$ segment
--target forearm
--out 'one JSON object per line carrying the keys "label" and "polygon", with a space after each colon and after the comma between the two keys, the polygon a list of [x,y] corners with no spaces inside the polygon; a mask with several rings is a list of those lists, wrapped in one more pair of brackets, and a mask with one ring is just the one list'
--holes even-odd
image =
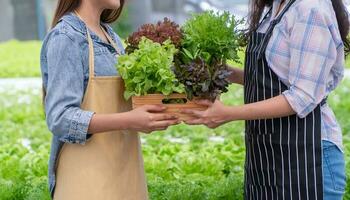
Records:
{"label": "forearm", "polygon": [[242,69],[231,67],[229,65],[229,70],[232,72],[230,76],[229,77],[229,81],[232,83],[241,84],[239,85],[244,85],[244,71]]}
{"label": "forearm", "polygon": [[130,119],[129,121],[128,113],[115,113],[113,114],[94,114],[90,122],[88,132],[89,134],[93,134],[111,131],[120,130],[125,130],[127,129],[127,125],[130,124]]}
{"label": "forearm", "polygon": [[295,114],[297,114],[295,112],[290,105],[284,95],[280,95],[278,96],[273,98],[258,102],[244,105],[240,106],[229,107],[228,112],[230,113],[229,116],[229,121],[240,120],[246,120],[267,119],[278,118],[288,116]]}

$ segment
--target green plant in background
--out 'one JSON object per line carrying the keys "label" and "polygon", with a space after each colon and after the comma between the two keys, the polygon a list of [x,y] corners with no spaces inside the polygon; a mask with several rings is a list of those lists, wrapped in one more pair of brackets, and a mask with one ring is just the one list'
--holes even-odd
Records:
{"label": "green plant in background", "polygon": [[7,90],[10,88],[3,88],[2,92],[0,91],[0,142],[0,158],[1,162],[0,167],[0,200],[34,200],[38,199],[43,200],[49,199],[47,181],[47,167],[49,154],[50,140],[51,136],[47,129],[41,104],[40,96],[38,91],[19,91]]}
{"label": "green plant in background", "polygon": [[40,56],[41,42],[37,41],[30,41],[22,42],[13,40],[4,43],[0,43],[0,77],[40,77]]}
{"label": "green plant in background", "polygon": [[[144,157],[150,200],[243,200],[243,172],[245,155],[244,140],[244,122],[233,122],[213,130],[202,126],[193,126],[179,125],[170,128],[166,131],[154,133],[150,135],[142,135]],[[0,195],[1,200],[25,200],[50,199],[47,185],[47,168],[51,135],[47,129],[42,108],[41,98],[37,91],[20,91],[16,92],[4,90],[0,92],[0,105],[6,105],[0,109]],[[350,159],[349,155],[350,149],[350,101],[348,97],[350,85],[350,81],[346,80],[329,98],[329,102],[338,118],[344,133],[344,146],[347,176],[350,177]],[[229,105],[238,105],[243,103],[243,90],[241,86],[231,85],[228,93],[222,94],[222,100]],[[350,178],[347,183],[345,199],[350,199]],[[222,141],[215,141],[210,137],[223,137]],[[23,140],[31,141],[28,145],[23,144]],[[25,97],[28,101],[18,100]]]}
{"label": "green plant in background", "polygon": [[117,34],[122,38],[125,38],[131,33],[132,29],[132,28],[129,16],[129,8],[126,6],[123,10],[120,17],[119,18],[116,22],[112,24],[112,27]]}
{"label": "green plant in background", "polygon": [[173,63],[174,55],[177,50],[170,40],[165,41],[162,45],[144,37],[140,42],[137,50],[130,54],[124,55],[119,57],[117,66],[119,73],[125,82],[126,89],[124,95],[127,100],[132,96],[137,95],[137,96],[155,93],[160,93],[166,95],[173,93],[184,93],[183,86],[176,80],[174,73],[170,70]]}
{"label": "green plant in background", "polygon": [[[0,43],[0,78],[21,77],[40,77],[40,57],[41,41],[29,41],[25,42],[13,41],[6,42]],[[244,53],[241,49],[238,53],[240,59],[237,63],[228,59],[228,63],[238,67],[243,67],[244,59]],[[350,56],[348,56],[346,60],[346,64],[345,65],[347,69],[350,69]]]}

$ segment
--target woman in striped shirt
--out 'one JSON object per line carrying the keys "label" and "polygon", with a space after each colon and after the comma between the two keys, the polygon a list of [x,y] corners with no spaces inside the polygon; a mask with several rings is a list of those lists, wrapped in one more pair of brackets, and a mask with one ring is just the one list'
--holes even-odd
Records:
{"label": "woman in striped shirt", "polygon": [[[342,132],[332,110],[327,103],[327,97],[337,86],[343,78],[344,70],[344,55],[349,49],[349,43],[346,38],[349,31],[349,25],[348,14],[341,0],[252,0],[250,12],[249,43],[246,52],[245,71],[233,67],[232,71],[231,82],[244,85],[245,92],[245,105],[239,106],[226,106],[218,100],[214,103],[207,101],[199,101],[198,104],[209,106],[206,111],[184,110],[183,112],[195,115],[196,119],[185,122],[189,124],[204,124],[209,127],[214,128],[231,121],[246,120],[246,130],[245,199],[326,199],[337,200],[343,198],[346,182],[344,160],[342,149]],[[266,13],[263,18],[264,9]]]}

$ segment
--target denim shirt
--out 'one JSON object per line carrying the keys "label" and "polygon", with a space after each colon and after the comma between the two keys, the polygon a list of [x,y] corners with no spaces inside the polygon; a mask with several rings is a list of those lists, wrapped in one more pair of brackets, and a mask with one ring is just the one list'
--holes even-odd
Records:
{"label": "denim shirt", "polygon": [[[58,155],[64,143],[68,143],[80,145],[84,145],[89,138],[88,129],[90,121],[94,113],[93,111],[79,109],[80,108],[89,78],[88,45],[86,24],[71,12],[63,17],[55,27],[49,32],[44,41],[41,52],[41,66],[43,86],[46,91],[45,106],[46,120],[49,129],[53,134],[49,164],[49,188],[52,196],[55,188],[55,173]],[[95,65],[95,76],[114,76],[118,74],[115,66],[117,61],[116,57],[117,53],[113,46],[104,42],[94,33],[89,31],[93,40]],[[120,54],[124,54],[124,50],[120,39],[108,24],[102,24],[107,32],[118,46]]]}

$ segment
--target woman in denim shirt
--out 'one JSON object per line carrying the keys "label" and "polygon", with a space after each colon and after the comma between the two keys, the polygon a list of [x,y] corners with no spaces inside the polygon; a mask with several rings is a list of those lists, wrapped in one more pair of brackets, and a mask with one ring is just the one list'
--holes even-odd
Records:
{"label": "woman in denim shirt", "polygon": [[[97,77],[110,76],[117,76],[117,71],[115,65],[117,61],[116,57],[124,52],[120,39],[107,24],[116,20],[120,14],[125,0],[59,0],[53,23],[53,27],[43,43],[41,55],[41,66],[43,82],[45,110],[49,129],[53,134],[49,167],[49,185],[51,194],[53,197],[57,179],[56,172],[60,153],[64,144],[71,144],[83,146],[88,144],[92,135],[99,133],[113,131],[139,131],[147,133],[156,130],[165,130],[168,126],[179,123],[175,115],[160,114],[165,108],[159,105],[145,106],[136,110],[119,113],[105,114],[96,114],[94,110],[85,110],[81,108],[82,102],[89,83],[89,63],[89,46],[88,39],[91,34],[93,50],[94,66],[93,74]],[[132,193],[129,197],[124,195],[125,199],[132,199]],[[81,191],[73,191],[77,193],[86,193]],[[140,169],[144,170],[141,162]],[[116,43],[117,48],[111,43]],[[119,132],[118,134],[124,134],[124,132]],[[101,173],[96,170],[96,174]],[[82,179],[82,183],[87,182]],[[130,145],[126,142],[125,146]]]}

